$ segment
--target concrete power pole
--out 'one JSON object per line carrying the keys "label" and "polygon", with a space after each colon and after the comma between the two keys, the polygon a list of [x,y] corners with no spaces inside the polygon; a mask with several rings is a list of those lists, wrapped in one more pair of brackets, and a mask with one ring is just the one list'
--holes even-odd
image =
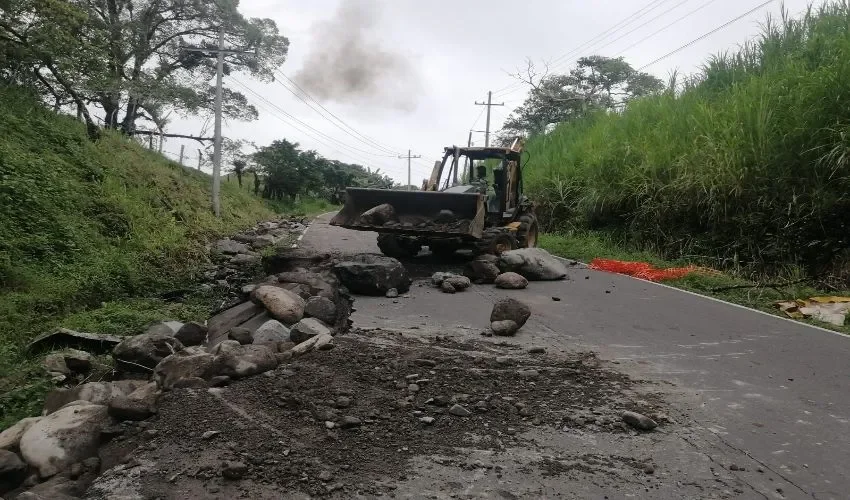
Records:
{"label": "concrete power pole", "polygon": [[490,134],[491,112],[491,108],[494,106],[505,106],[505,103],[495,104],[492,103],[492,91],[488,91],[488,98],[486,103],[480,103],[476,101],[475,104],[482,106],[487,106],[486,120],[485,143],[485,147],[489,147],[490,141],[489,142]]}
{"label": "concrete power pole", "polygon": [[183,164],[184,155],[185,149],[185,144],[183,145],[181,145],[181,147],[179,159],[179,162],[182,166]]}
{"label": "concrete power pole", "polygon": [[[206,47],[184,47],[183,50],[194,52],[211,53],[216,54],[217,64],[215,106],[215,118],[213,168],[212,197],[212,208],[216,217],[220,217],[221,154],[222,136],[222,95],[224,60],[226,54],[246,54],[250,53],[257,54],[257,50],[251,51],[224,48],[225,27],[222,23],[219,29],[218,48],[214,49]],[[200,168],[200,157],[199,159],[199,170]]]}
{"label": "concrete power pole", "polygon": [[407,190],[412,190],[411,167],[411,159],[421,158],[421,155],[411,155],[411,151],[409,148],[407,156],[399,155],[398,158],[401,159],[407,158],[408,168],[408,177]]}

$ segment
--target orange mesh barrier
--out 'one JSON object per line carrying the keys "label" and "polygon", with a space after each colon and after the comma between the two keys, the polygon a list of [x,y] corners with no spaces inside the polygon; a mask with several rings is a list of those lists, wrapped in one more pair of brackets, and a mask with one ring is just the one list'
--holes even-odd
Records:
{"label": "orange mesh barrier", "polygon": [[645,262],[631,262],[596,258],[588,266],[593,269],[623,274],[650,281],[660,281],[680,278],[688,274],[699,270],[698,266],[692,266],[677,268],[657,269],[650,264]]}

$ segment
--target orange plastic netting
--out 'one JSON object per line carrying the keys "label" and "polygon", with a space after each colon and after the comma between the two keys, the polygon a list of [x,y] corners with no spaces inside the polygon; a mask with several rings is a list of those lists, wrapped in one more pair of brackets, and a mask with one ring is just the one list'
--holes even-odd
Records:
{"label": "orange plastic netting", "polygon": [[589,267],[593,269],[628,275],[638,278],[650,281],[660,281],[680,278],[690,273],[702,270],[702,268],[695,266],[676,268],[657,269],[647,262],[632,262],[598,258],[591,261]]}

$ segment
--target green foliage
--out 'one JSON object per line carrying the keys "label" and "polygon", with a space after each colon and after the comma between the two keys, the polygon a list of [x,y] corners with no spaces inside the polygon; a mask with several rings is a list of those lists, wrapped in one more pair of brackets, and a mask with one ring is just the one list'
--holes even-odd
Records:
{"label": "green foliage", "polygon": [[620,109],[632,99],[658,93],[664,88],[663,83],[652,75],[634,70],[623,58],[611,58],[597,55],[579,59],[575,68],[563,75],[546,73],[538,76],[533,64],[529,62],[526,74],[519,77],[532,88],[524,103],[512,113],[504,124],[499,141],[510,143],[516,135],[540,134],[551,124],[578,120],[596,111]]}
{"label": "green foliage", "polygon": [[0,209],[0,405],[5,423],[11,407],[22,417],[37,405],[31,397],[43,390],[43,373],[20,349],[34,336],[59,325],[94,331],[124,334],[137,332],[145,323],[165,317],[188,320],[204,318],[202,305],[192,303],[180,305],[134,299],[177,288],[195,278],[206,261],[205,245],[216,237],[237,231],[274,215],[272,207],[235,183],[222,183],[222,218],[216,219],[210,211],[210,178],[144,149],[117,134],[107,133],[97,143],[89,140],[80,122],[45,110],[32,95],[16,88],[0,88]]}
{"label": "green foliage", "polygon": [[850,4],[835,1],[800,18],[767,23],[763,35],[734,54],[720,54],[707,63],[702,73],[685,84],[685,90],[633,100],[622,113],[599,112],[583,120],[562,124],[552,133],[532,138],[526,147],[532,157],[525,174],[526,189],[542,204],[539,211],[549,228],[564,230],[603,230],[629,245],[654,249],[666,258],[695,260],[713,267],[780,272],[786,267],[800,267],[812,274],[842,270],[850,238],[850,162]]}
{"label": "green foliage", "polygon": [[260,149],[251,156],[256,165],[254,170],[262,175],[264,182],[263,197],[274,200],[294,200],[297,195],[304,195],[323,198],[334,204],[341,204],[344,188],[351,186],[391,188],[395,185],[389,177],[358,165],[348,164],[323,158],[315,151],[301,151],[298,144],[282,139]]}

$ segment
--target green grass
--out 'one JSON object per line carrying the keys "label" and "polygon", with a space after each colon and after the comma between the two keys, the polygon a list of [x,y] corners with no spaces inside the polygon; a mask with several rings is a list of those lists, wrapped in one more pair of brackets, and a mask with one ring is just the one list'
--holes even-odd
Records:
{"label": "green grass", "polygon": [[0,212],[0,428],[40,410],[40,401],[49,385],[38,365],[40,360],[22,349],[32,337],[58,326],[102,333],[135,334],[152,321],[164,319],[203,320],[209,312],[212,297],[194,296],[180,305],[147,298],[198,282],[201,268],[208,260],[205,244],[285,211],[310,215],[330,208],[329,204],[305,199],[295,205],[269,204],[233,182],[222,182],[222,217],[218,220],[209,210],[209,175],[183,167],[116,134],[106,132],[98,142],[88,141],[83,125],[71,118],[54,114],[20,89],[0,87]]}
{"label": "green grass", "polygon": [[[808,281],[797,283],[806,277],[802,271],[787,267],[781,276],[747,276],[731,271],[712,273],[693,273],[679,279],[662,281],[664,284],[787,318],[774,304],[780,300],[802,299],[826,295],[850,296],[850,290],[831,289],[827,290]],[[629,261],[647,262],[659,268],[688,266],[694,262],[685,259],[667,260],[648,250],[630,249],[610,236],[603,233],[585,231],[578,233],[541,234],[539,245],[553,254],[587,263],[596,258],[602,258]],[[850,335],[850,324],[841,327],[813,320],[802,320],[804,322]]]}
{"label": "green grass", "polygon": [[578,122],[564,123],[548,134],[530,138],[527,147],[531,159],[525,171],[526,190],[540,203],[539,213],[549,231],[602,231],[634,248],[646,248],[672,261],[683,258],[713,267],[781,275],[789,266],[813,275],[831,273],[847,276],[850,241],[850,57],[850,3],[833,1],[799,19],[782,19],[768,23],[762,36],[733,53],[718,55],[706,63],[702,72],[666,94],[633,101],[623,113],[600,113]]}

